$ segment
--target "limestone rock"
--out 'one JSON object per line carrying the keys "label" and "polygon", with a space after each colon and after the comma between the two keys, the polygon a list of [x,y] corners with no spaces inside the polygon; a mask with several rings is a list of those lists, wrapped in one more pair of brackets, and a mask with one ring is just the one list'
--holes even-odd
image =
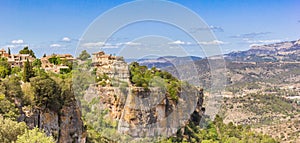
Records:
{"label": "limestone rock", "polygon": [[38,127],[39,128],[44,130],[46,134],[50,136],[54,136],[57,141],[61,143],[70,142],[81,143],[85,143],[86,135],[85,128],[84,130],[83,122],[81,119],[81,112],[76,104],[75,100],[74,102],[69,103],[68,105],[64,105],[60,111],[59,112],[52,111],[47,108],[44,109],[38,108],[33,109],[31,116],[27,116],[23,119],[29,127],[30,128]]}

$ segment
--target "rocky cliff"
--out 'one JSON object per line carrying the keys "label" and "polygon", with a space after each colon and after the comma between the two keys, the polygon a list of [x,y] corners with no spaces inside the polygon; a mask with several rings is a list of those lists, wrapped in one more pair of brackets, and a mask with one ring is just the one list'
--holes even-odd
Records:
{"label": "rocky cliff", "polygon": [[85,96],[87,101],[91,101],[93,97],[98,97],[94,95],[100,96],[100,103],[97,105],[99,110],[108,110],[107,119],[118,121],[117,132],[122,134],[129,135],[134,138],[138,138],[162,136],[171,136],[176,134],[179,129],[191,122],[195,124],[199,124],[204,110],[202,106],[203,100],[203,91],[190,86],[182,86],[179,100],[175,101],[169,98],[164,90],[156,87],[154,87],[147,89],[140,87],[131,86],[126,88],[112,87],[103,87],[94,85],[89,87],[89,91]]}
{"label": "rocky cliff", "polygon": [[44,130],[47,135],[49,135],[54,136],[56,140],[60,143],[70,142],[79,143],[84,143],[85,141],[86,135],[82,120],[81,119],[81,112],[77,105],[75,101],[71,102],[66,105],[63,105],[61,109],[59,111],[55,111],[51,110],[48,108],[35,108],[30,111],[27,110],[22,116],[22,120],[26,122],[30,129],[31,128],[37,127]]}
{"label": "rocky cliff", "polygon": [[122,61],[110,61],[109,64],[94,64],[93,68],[96,73],[94,79],[97,79],[95,84],[90,84],[83,97],[83,115],[89,127],[98,131],[105,137],[117,142],[123,142],[140,141],[140,139],[151,138],[151,140],[157,137],[169,137],[177,134],[178,130],[186,126],[189,122],[193,122],[199,125],[203,112],[202,104],[203,100],[203,91],[196,88],[184,82],[181,82],[170,74],[154,68],[150,69],[145,68],[145,66],[141,66],[137,63],[134,63],[128,66],[126,62]]}

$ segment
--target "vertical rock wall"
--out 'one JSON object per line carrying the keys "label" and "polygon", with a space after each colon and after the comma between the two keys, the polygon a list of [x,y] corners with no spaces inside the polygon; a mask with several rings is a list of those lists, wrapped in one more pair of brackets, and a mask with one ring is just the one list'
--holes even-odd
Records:
{"label": "vertical rock wall", "polygon": [[56,140],[60,143],[74,142],[75,143],[85,143],[86,135],[85,128],[84,130],[83,122],[81,119],[81,113],[75,101],[61,107],[63,108],[58,112],[52,111],[47,108],[43,109],[33,109],[32,113],[29,115],[25,116],[24,120],[29,127],[30,128],[38,127],[39,128],[44,130],[47,135],[49,135],[54,136]]}

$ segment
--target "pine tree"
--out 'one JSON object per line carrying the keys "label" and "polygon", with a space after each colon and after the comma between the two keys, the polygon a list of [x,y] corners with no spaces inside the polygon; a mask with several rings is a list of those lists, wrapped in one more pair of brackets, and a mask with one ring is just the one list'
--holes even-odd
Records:
{"label": "pine tree", "polygon": [[33,57],[36,58],[35,53],[30,49],[26,46],[27,47],[24,47],[21,51],[20,49],[19,54],[28,54]]}
{"label": "pine tree", "polygon": [[8,54],[11,55],[11,51],[9,47],[8,50]]}
{"label": "pine tree", "polygon": [[23,81],[25,82],[29,82],[29,80],[32,76],[33,78],[33,72],[32,68],[28,59],[27,60],[24,65],[23,70]]}
{"label": "pine tree", "polygon": [[85,50],[83,50],[79,56],[78,58],[81,60],[84,60],[82,61],[86,60],[91,57],[89,53]]}

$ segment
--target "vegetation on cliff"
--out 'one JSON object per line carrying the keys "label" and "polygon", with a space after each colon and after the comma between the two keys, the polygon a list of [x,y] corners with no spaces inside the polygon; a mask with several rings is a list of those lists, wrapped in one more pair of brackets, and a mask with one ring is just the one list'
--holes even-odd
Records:
{"label": "vegetation on cliff", "polygon": [[13,142],[22,143],[30,143],[37,142],[50,143],[54,143],[55,141],[53,137],[51,136],[48,137],[45,133],[37,128],[32,129],[28,129],[28,128],[24,122],[19,122],[13,121],[9,118],[3,118],[0,114],[0,142],[3,143],[9,143]]}
{"label": "vegetation on cliff", "polygon": [[257,133],[251,131],[250,126],[234,125],[233,123],[225,124],[220,116],[217,115],[214,120],[214,121],[207,119],[207,124],[202,127],[202,129],[199,125],[195,125],[192,121],[186,127],[185,125],[184,130],[179,130],[176,137],[172,137],[167,140],[161,141],[162,142],[185,142],[196,143],[200,142],[205,143],[243,143],[247,142],[252,143],[276,143],[278,142],[269,136]]}
{"label": "vegetation on cliff", "polygon": [[[173,100],[177,101],[178,99],[181,83],[180,81],[169,73],[168,72],[159,70],[154,67],[150,69],[149,69],[145,66],[141,66],[136,62],[134,62],[129,65],[130,71],[130,79],[131,83],[138,87],[143,87],[146,89],[147,89],[151,86],[156,86],[167,89],[167,96],[168,96]],[[163,79],[163,83],[159,85],[157,85],[157,82],[155,82],[154,78],[158,78]]]}

